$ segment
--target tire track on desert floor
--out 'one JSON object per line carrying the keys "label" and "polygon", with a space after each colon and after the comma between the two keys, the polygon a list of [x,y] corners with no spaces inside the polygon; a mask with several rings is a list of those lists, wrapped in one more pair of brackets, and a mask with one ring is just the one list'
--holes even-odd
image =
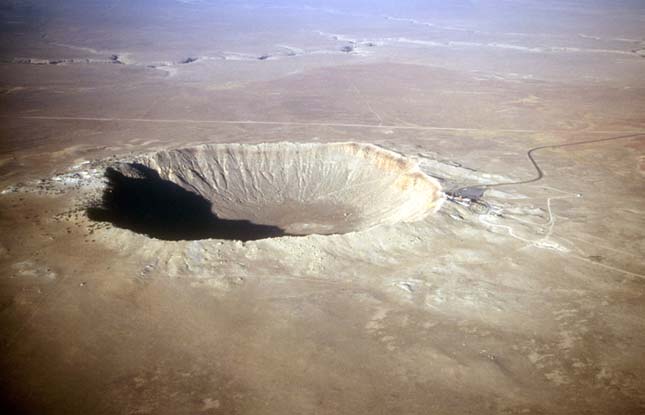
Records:
{"label": "tire track on desert floor", "polygon": [[570,134],[582,133],[589,134],[622,134],[645,135],[645,130],[639,131],[604,130],[579,131],[567,130],[545,130],[523,129],[499,129],[468,127],[434,126],[424,125],[396,125],[353,123],[292,121],[234,120],[212,120],[178,119],[131,118],[111,117],[87,117],[34,115],[32,116],[0,116],[0,118],[9,119],[64,121],[119,122],[184,124],[210,124],[233,125],[272,125],[297,126],[362,128],[383,129],[404,130],[474,132],[522,133],[533,134],[555,133]]}

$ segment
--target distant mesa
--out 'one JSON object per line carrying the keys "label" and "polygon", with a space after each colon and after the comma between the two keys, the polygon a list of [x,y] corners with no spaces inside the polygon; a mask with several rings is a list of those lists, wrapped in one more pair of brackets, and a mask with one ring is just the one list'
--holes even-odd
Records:
{"label": "distant mesa", "polygon": [[179,64],[189,64],[197,61],[200,58],[192,57],[188,57],[184,59],[180,61],[179,60]]}
{"label": "distant mesa", "polygon": [[64,61],[61,59],[55,60],[35,58],[14,58],[12,62],[16,64],[22,64],[41,65],[45,65],[54,64],[54,65],[62,63]]}
{"label": "distant mesa", "polygon": [[51,59],[33,58],[13,58],[10,62],[14,64],[39,65],[53,65],[76,64],[103,64],[110,63],[123,64],[117,55],[112,55],[106,59],[74,58]]}
{"label": "distant mesa", "polygon": [[416,163],[398,154],[370,144],[354,143],[273,143],[253,145],[233,144],[206,145],[182,149],[162,151],[143,156],[132,162],[118,164],[107,170],[108,185],[99,204],[87,211],[92,220],[111,222],[116,226],[165,240],[225,239],[250,240],[286,235],[340,234],[368,229],[378,225],[417,221],[438,210],[445,198],[438,182],[421,171]]}

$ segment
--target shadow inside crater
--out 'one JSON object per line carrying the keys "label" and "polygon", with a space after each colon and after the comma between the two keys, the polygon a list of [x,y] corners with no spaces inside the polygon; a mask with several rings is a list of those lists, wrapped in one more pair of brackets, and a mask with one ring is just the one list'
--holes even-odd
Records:
{"label": "shadow inside crater", "polygon": [[88,216],[92,221],[109,222],[114,226],[150,236],[157,239],[177,241],[182,240],[221,239],[247,241],[287,235],[280,227],[266,225],[260,225],[244,220],[230,220],[218,218],[211,210],[211,202],[199,195],[189,191],[170,181],[162,179],[156,171],[140,164],[127,164],[127,169],[134,174],[128,175],[114,168],[108,168],[105,174],[107,185],[99,204],[87,209]]}

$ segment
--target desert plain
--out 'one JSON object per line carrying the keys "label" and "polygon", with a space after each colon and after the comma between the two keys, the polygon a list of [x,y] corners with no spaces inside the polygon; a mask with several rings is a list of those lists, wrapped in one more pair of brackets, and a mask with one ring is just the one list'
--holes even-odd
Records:
{"label": "desert plain", "polygon": [[[425,2],[257,1],[70,1],[8,1],[0,5],[0,409],[7,414],[640,414],[645,410],[645,8],[640,1],[429,1]],[[146,159],[165,178],[197,194],[217,172],[196,184],[215,159],[203,148],[290,148],[301,158],[274,158],[254,170],[275,186],[267,197],[356,173],[349,157],[311,158],[325,168],[313,171],[297,145],[308,147],[377,148],[442,188],[443,205],[427,214],[368,216],[400,196],[375,185],[388,174],[366,170],[348,193],[340,178],[325,194],[343,194],[346,211],[332,204],[269,212],[282,221],[298,216],[296,231],[242,238],[236,231],[221,233],[156,233],[91,213],[105,201],[111,170]],[[340,221],[363,214],[370,218],[352,227],[307,227],[311,214]],[[179,175],[158,159],[197,161]],[[244,156],[236,171],[256,159]],[[288,180],[271,181],[292,170]]]}

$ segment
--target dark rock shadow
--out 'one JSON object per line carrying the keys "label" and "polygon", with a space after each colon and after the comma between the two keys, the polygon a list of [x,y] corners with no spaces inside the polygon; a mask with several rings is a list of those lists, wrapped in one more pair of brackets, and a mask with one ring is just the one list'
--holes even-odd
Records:
{"label": "dark rock shadow", "polygon": [[125,168],[126,174],[122,171],[112,168],[107,169],[105,175],[108,182],[100,203],[87,209],[87,215],[92,221],[109,222],[114,226],[150,236],[157,239],[177,241],[181,240],[220,239],[245,241],[262,239],[286,235],[282,229],[274,226],[255,224],[249,221],[220,219],[211,210],[211,202],[201,196],[186,190],[172,182],[161,178],[156,171],[140,164],[127,164]]}

